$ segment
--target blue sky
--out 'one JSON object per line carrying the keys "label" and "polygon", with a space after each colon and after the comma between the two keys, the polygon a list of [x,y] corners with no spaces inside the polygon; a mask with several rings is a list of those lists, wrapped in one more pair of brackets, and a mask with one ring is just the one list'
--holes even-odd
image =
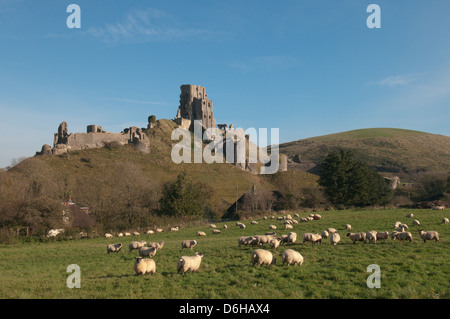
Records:
{"label": "blue sky", "polygon": [[[9,166],[12,160],[33,155],[44,144],[53,144],[53,134],[62,121],[68,121],[69,132],[85,132],[87,124],[96,124],[113,133],[133,125],[145,128],[148,116],[153,114],[160,118],[172,118],[176,115],[181,84],[205,85],[209,98],[214,102],[214,113],[218,123],[233,123],[236,128],[279,128],[281,142],[361,128],[390,127],[418,130],[450,136],[450,36],[450,0],[417,1],[411,0],[386,1],[376,0],[295,0],[160,1],[0,0],[0,150],[0,167]],[[81,7],[81,29],[70,29],[66,26],[67,6],[73,2]],[[381,7],[381,29],[368,29],[366,7],[373,2]]]}

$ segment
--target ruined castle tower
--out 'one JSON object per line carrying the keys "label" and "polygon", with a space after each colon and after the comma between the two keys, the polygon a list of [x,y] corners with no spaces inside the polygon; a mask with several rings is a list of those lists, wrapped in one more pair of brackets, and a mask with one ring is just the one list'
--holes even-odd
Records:
{"label": "ruined castle tower", "polygon": [[188,128],[193,125],[194,120],[201,120],[204,128],[216,128],[216,122],[213,115],[213,105],[212,101],[208,99],[205,87],[194,85],[181,85],[180,103],[175,121],[183,127]]}

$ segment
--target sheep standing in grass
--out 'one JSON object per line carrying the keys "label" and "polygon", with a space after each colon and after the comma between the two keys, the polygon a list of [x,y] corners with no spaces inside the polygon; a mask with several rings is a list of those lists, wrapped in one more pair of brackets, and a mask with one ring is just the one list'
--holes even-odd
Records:
{"label": "sheep standing in grass", "polygon": [[329,227],[328,229],[327,227],[327,230],[330,235],[338,231],[334,228]]}
{"label": "sheep standing in grass", "polygon": [[105,236],[105,238],[111,238],[114,236],[112,234],[108,233],[106,233]]}
{"label": "sheep standing in grass", "polygon": [[150,234],[154,234],[154,231],[153,230],[149,230],[145,233]]}
{"label": "sheep standing in grass", "polygon": [[318,214],[315,214],[312,216],[314,220],[319,220],[323,217],[322,216]]}
{"label": "sheep standing in grass", "polygon": [[183,240],[181,244],[182,248],[182,249],[187,248],[193,249],[197,244],[197,241],[195,240]]}
{"label": "sheep standing in grass", "polygon": [[279,239],[273,238],[275,239],[270,240],[269,245],[271,247],[275,250],[278,248],[281,242]]}
{"label": "sheep standing in grass", "polygon": [[210,224],[209,227],[212,228],[216,228],[218,227],[214,224]]}
{"label": "sheep standing in grass", "polygon": [[333,246],[337,245],[340,241],[340,235],[336,232],[334,233],[330,236],[330,241]]}
{"label": "sheep standing in grass", "polygon": [[370,243],[376,243],[377,239],[377,232],[375,231],[368,231],[370,232],[366,232],[366,238],[369,242]]}
{"label": "sheep standing in grass", "polygon": [[119,244],[113,244],[107,245],[107,253],[109,254],[110,252],[114,252],[118,253],[121,249],[122,247],[122,243],[117,243]]}
{"label": "sheep standing in grass", "polygon": [[412,224],[415,226],[420,226],[420,224],[419,220],[413,220]]}
{"label": "sheep standing in grass", "polygon": [[345,227],[346,230],[351,230],[351,228],[352,228],[350,224],[346,224]]}
{"label": "sheep standing in grass", "polygon": [[424,241],[425,244],[426,240],[435,240],[435,242],[440,242],[439,237],[439,236],[438,232],[434,231],[430,231],[424,232],[423,229],[419,229],[418,231],[420,236]]}
{"label": "sheep standing in grass", "polygon": [[180,257],[177,263],[177,272],[182,274],[183,276],[186,272],[191,271],[189,272],[194,272],[198,270],[204,257],[204,255],[200,253],[196,252],[194,256],[184,256]]}
{"label": "sheep standing in grass", "polygon": [[413,213],[409,213],[404,217],[409,218],[415,217],[414,216],[414,214]]}
{"label": "sheep standing in grass", "polygon": [[124,236],[128,237],[131,236],[131,233],[127,232],[124,232]]}
{"label": "sheep standing in grass", "polygon": [[269,225],[269,230],[275,230],[278,228],[274,225]]}
{"label": "sheep standing in grass", "polygon": [[296,242],[297,238],[297,233],[293,232],[291,232],[288,234],[287,241],[289,243],[294,244]]}
{"label": "sheep standing in grass", "polygon": [[212,230],[212,234],[221,234],[220,230],[214,229]]}
{"label": "sheep standing in grass", "polygon": [[376,237],[377,241],[382,240],[387,240],[389,237],[389,232],[387,231],[383,231],[385,232],[377,232]]}
{"label": "sheep standing in grass", "polygon": [[306,233],[304,234],[303,235],[303,245],[306,242],[311,242],[313,245],[317,243],[321,244],[322,238],[322,236],[320,234]]}
{"label": "sheep standing in grass", "polygon": [[323,238],[328,238],[329,236],[329,234],[327,230],[324,230],[321,235],[322,235]]}
{"label": "sheep standing in grass", "polygon": [[243,236],[238,238],[238,244],[239,246],[244,245],[244,246],[251,245],[256,245],[258,244],[256,238],[253,236]]}
{"label": "sheep standing in grass", "polygon": [[352,240],[355,245],[356,241],[362,241],[366,242],[366,233],[361,232],[359,233],[347,233],[347,236]]}
{"label": "sheep standing in grass", "polygon": [[271,235],[255,235],[257,236],[253,236],[257,239],[259,245],[268,244],[269,244],[270,240],[271,240],[275,237]]}
{"label": "sheep standing in grass", "polygon": [[159,242],[160,243],[156,242],[152,242],[148,243],[148,247],[152,247],[156,249],[157,250],[161,250],[164,246],[165,242],[163,241]]}
{"label": "sheep standing in grass", "polygon": [[139,256],[144,257],[152,257],[156,255],[157,249],[154,247],[140,247],[138,248],[139,254]]}
{"label": "sheep standing in grass", "polygon": [[239,226],[241,229],[245,229],[246,227],[246,225],[242,223],[241,222]]}
{"label": "sheep standing in grass", "polygon": [[141,247],[145,246],[148,243],[144,241],[137,242],[139,241],[134,241],[129,244],[129,252],[133,251],[131,250],[136,250],[140,248]]}
{"label": "sheep standing in grass", "polygon": [[412,234],[409,232],[396,232],[393,237],[393,239],[396,239],[401,241],[406,240],[412,242]]}
{"label": "sheep standing in grass", "polygon": [[148,273],[153,274],[155,274],[156,270],[156,265],[154,260],[152,259],[144,259],[141,257],[136,257],[134,267],[135,272],[139,275],[143,275]]}
{"label": "sheep standing in grass", "polygon": [[257,249],[252,252],[251,259],[252,265],[253,267],[256,263],[259,268],[263,265],[267,265],[268,268],[271,264],[276,264],[276,259],[270,251],[262,249]]}
{"label": "sheep standing in grass", "polygon": [[290,249],[286,249],[282,254],[282,261],[283,267],[286,263],[288,266],[292,264],[297,265],[302,265],[304,261],[304,257],[298,252],[294,250]]}
{"label": "sheep standing in grass", "polygon": [[123,233],[119,233],[118,236],[119,237],[123,237],[125,235]]}
{"label": "sheep standing in grass", "polygon": [[154,231],[156,231],[156,233],[162,233],[164,230],[162,228],[158,228]]}
{"label": "sheep standing in grass", "polygon": [[289,224],[285,224],[285,230],[289,229],[293,229],[293,226]]}
{"label": "sheep standing in grass", "polygon": [[223,226],[223,229],[227,229],[228,227],[225,223]]}
{"label": "sheep standing in grass", "polygon": [[442,221],[443,224],[449,224],[449,219],[447,218],[443,218]]}

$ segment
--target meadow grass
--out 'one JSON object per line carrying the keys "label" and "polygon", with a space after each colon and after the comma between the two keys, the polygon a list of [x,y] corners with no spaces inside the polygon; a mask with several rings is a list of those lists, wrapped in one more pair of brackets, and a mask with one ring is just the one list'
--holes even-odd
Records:
{"label": "meadow grass", "polygon": [[[300,238],[296,244],[280,246],[275,253],[277,259],[276,266],[256,268],[251,266],[251,247],[238,246],[237,241],[238,236],[262,234],[269,231],[268,224],[278,226],[277,235],[286,234],[281,220],[259,220],[259,225],[251,225],[249,221],[243,221],[247,227],[241,230],[234,222],[215,223],[221,231],[221,235],[212,235],[208,225],[182,228],[177,232],[168,232],[134,237],[86,239],[45,243],[26,243],[0,246],[0,298],[60,298],[77,299],[81,298],[192,299],[288,299],[311,298],[427,298],[448,299],[450,290],[449,252],[450,238],[450,225],[441,224],[441,218],[449,216],[450,210],[441,211],[392,209],[388,210],[353,210],[320,212],[322,219],[294,225],[294,230]],[[352,224],[352,232],[393,230],[393,225],[398,220],[407,224],[413,236],[413,243],[388,240],[376,244],[352,243],[346,235],[344,224]],[[128,243],[134,240],[165,241],[165,246],[154,258],[157,268],[156,275],[137,276],[133,270],[134,260],[138,251],[128,252]],[[302,233],[311,232],[318,233],[329,227],[335,227],[341,236],[341,243],[332,247],[328,239],[324,239],[322,245],[301,244]],[[198,273],[177,274],[176,265],[178,258],[183,255],[193,255],[197,250],[205,255]],[[439,232],[441,241],[437,243],[420,241],[416,225],[412,227],[412,219],[404,218],[409,211],[421,222],[423,230],[434,230]],[[281,252],[288,248],[296,249],[304,256],[305,260],[302,266],[281,266]],[[81,288],[67,288],[66,281],[69,274],[66,270],[69,264],[78,264],[81,270]],[[368,289],[366,281],[370,274],[366,270],[370,264],[378,264],[381,270],[381,288]],[[122,242],[124,246],[119,253],[106,254],[106,244]],[[185,239],[196,239],[199,243],[193,250],[181,249],[181,241]],[[206,237],[195,236],[198,230],[207,232]],[[229,229],[223,229],[223,224],[227,224]],[[300,213],[301,218],[308,213]]]}

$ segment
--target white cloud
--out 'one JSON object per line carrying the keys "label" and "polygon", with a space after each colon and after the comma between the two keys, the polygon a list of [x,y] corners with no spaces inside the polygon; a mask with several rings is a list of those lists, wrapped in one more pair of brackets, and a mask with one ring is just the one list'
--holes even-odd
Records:
{"label": "white cloud", "polygon": [[417,78],[417,74],[411,74],[409,75],[400,75],[390,76],[380,81],[376,82],[378,85],[383,86],[395,87],[398,86],[404,86],[414,82]]}

